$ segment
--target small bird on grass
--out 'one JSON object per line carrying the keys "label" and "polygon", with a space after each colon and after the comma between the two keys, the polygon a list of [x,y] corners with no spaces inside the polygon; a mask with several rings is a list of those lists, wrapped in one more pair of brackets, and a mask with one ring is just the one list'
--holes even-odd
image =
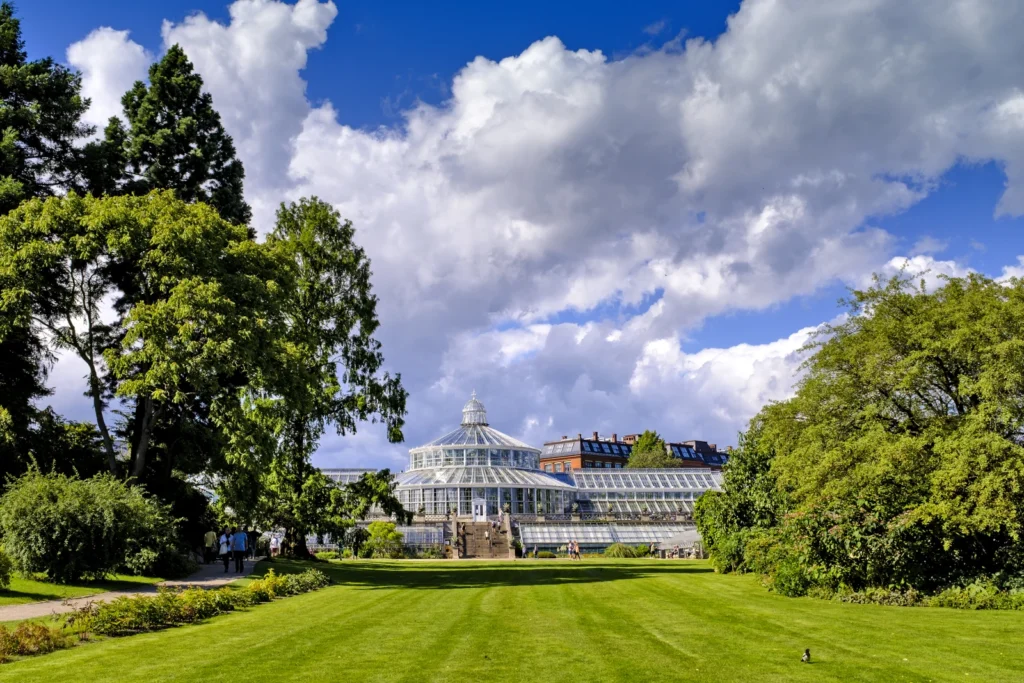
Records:
{"label": "small bird on grass", "polygon": [[800,660],[804,663],[810,663],[811,657],[809,648],[804,650],[804,652]]}

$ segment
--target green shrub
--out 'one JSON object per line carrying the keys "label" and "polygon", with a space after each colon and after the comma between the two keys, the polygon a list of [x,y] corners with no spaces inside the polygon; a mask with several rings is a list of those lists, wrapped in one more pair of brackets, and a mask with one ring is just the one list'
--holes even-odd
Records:
{"label": "green shrub", "polygon": [[163,550],[176,547],[175,525],[166,508],[144,494],[139,487],[131,487],[107,474],[84,480],[55,473],[46,474],[30,471],[12,483],[0,501],[0,530],[3,534],[5,549],[17,569],[26,573],[44,572],[53,582],[66,583],[84,578],[99,578],[120,568],[153,567]]}
{"label": "green shrub", "polygon": [[[367,528],[369,536],[361,550],[369,549],[370,557],[381,559],[400,559],[403,555],[402,547],[403,537],[402,533],[398,531],[394,522],[371,522]],[[364,556],[361,551],[360,556]]]}
{"label": "green shrub", "polygon": [[344,548],[341,552],[341,559],[350,559],[354,556],[353,552],[351,548]]}
{"label": "green shrub", "polygon": [[[646,556],[650,549],[645,546],[639,546],[635,547],[622,543],[614,543],[606,548],[603,553],[603,556],[611,558],[633,558]],[[638,554],[639,548],[643,547],[642,555]]]}
{"label": "green shrub", "polygon": [[334,551],[323,551],[315,553],[315,558],[326,561],[334,560],[339,558],[338,552]]}
{"label": "green shrub", "polygon": [[1024,610],[1024,591],[1017,589],[1007,591],[998,589],[993,583],[984,581],[979,581],[966,586],[949,588],[927,599],[928,606],[978,610],[985,609]]}
{"label": "green shrub", "polygon": [[9,587],[13,569],[13,563],[12,561],[3,548],[0,548],[0,589],[5,589]]}
{"label": "green shrub", "polygon": [[425,548],[419,555],[424,559],[444,559],[444,553],[442,549],[439,545],[433,545]]}
{"label": "green shrub", "polygon": [[299,574],[279,575],[271,570],[265,575],[251,581],[243,591],[226,588],[208,590],[189,588],[182,590],[160,590],[156,596],[122,597],[107,603],[90,604],[65,616],[65,625],[80,634],[90,630],[100,635],[121,636],[201,621],[221,613],[252,606],[278,598],[316,590],[329,584],[328,576],[317,570],[311,569]]}
{"label": "green shrub", "polygon": [[125,560],[124,567],[128,573],[140,576],[156,576],[169,579],[180,579],[191,575],[199,569],[198,563],[189,556],[180,552],[174,546],[157,551],[150,548],[144,548]]}
{"label": "green shrub", "polygon": [[[871,588],[858,592],[841,593],[835,596],[838,601],[861,604],[875,604],[893,606],[913,606],[921,604],[924,599],[920,593],[912,588],[905,590],[906,591],[881,588]],[[808,593],[814,597],[819,597],[812,592]]]}
{"label": "green shrub", "polygon": [[549,551],[540,551],[536,553],[536,557],[542,559],[554,559],[558,556],[554,553]]}
{"label": "green shrub", "polygon": [[68,638],[60,628],[31,622],[23,622],[12,631],[0,625],[0,661],[7,661],[11,657],[17,655],[26,656],[46,653],[65,648],[69,646]]}

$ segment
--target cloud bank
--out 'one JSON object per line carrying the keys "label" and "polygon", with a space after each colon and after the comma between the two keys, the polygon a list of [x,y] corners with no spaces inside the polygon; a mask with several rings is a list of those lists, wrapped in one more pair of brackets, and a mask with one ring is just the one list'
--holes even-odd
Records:
{"label": "cloud bank", "polygon": [[[478,390],[498,427],[536,443],[568,432],[658,429],[674,438],[705,438],[727,444],[762,403],[789,395],[810,328],[770,343],[683,352],[686,335],[722,313],[768,310],[836,283],[860,285],[873,273],[896,270],[907,259],[895,253],[895,236],[875,226],[878,218],[905,211],[933,191],[942,175],[957,163],[996,160],[1006,171],[1006,188],[993,210],[996,215],[1024,215],[1024,7],[995,1],[840,1],[815,4],[746,0],[716,40],[671,41],[663,47],[613,61],[598,51],[568,50],[557,37],[546,37],[497,62],[477,56],[453,77],[447,103],[409,108],[396,126],[367,131],[345,125],[330,102],[309,103],[302,74],[309,51],[324,45],[338,12],[333,2],[236,0],[226,26],[199,14],[163,26],[164,44],[181,43],[203,77],[246,166],[248,196],[265,231],[278,200],[316,193],[353,220],[372,261],[382,320],[381,336],[390,367],[402,372],[411,395],[407,437],[415,446],[453,424],[470,389]],[[110,108],[97,93],[118,80],[142,50],[123,33],[101,28],[69,49],[69,61],[82,70],[97,109]],[[388,446],[372,427],[354,439],[327,438],[318,460],[324,464],[400,464],[404,447]],[[919,244],[909,263],[949,274],[964,271],[957,262],[935,260],[939,245]]]}

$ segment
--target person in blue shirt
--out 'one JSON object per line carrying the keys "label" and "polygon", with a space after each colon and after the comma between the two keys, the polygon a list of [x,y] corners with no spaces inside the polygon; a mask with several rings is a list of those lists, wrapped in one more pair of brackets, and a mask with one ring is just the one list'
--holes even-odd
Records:
{"label": "person in blue shirt", "polygon": [[231,546],[232,552],[235,562],[235,569],[236,573],[242,573],[244,570],[244,559],[247,548],[248,541],[246,533],[242,530],[236,527],[233,531],[231,539]]}

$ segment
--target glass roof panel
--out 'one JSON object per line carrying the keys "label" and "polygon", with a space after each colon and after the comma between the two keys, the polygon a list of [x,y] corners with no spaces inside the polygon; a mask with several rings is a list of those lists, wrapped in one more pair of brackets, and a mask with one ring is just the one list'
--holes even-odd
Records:
{"label": "glass roof panel", "polygon": [[484,484],[518,486],[564,490],[571,491],[576,489],[572,485],[540,471],[514,468],[477,466],[479,467],[461,467],[427,468],[399,473],[396,478],[399,488],[452,485]]}

